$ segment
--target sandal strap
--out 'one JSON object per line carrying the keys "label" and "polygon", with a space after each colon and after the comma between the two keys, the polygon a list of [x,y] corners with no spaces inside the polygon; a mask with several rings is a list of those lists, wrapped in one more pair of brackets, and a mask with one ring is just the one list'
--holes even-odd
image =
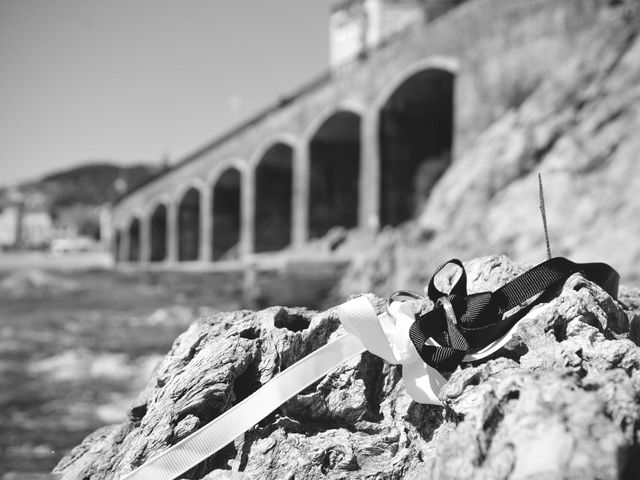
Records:
{"label": "sandal strap", "polygon": [[[612,297],[617,298],[619,275],[612,267],[604,263],[575,263],[563,257],[556,257],[539,264],[493,292],[467,294],[467,275],[462,262],[454,258],[438,268],[431,279],[427,288],[427,295],[437,304],[431,311],[417,315],[409,333],[412,342],[422,359],[428,364],[441,371],[453,371],[462,361],[469,350],[482,348],[504,335],[537,304],[550,299],[571,275],[579,273],[598,285]],[[461,269],[461,274],[448,294],[436,289],[434,279],[447,264],[453,264]],[[431,345],[426,343],[429,338],[437,339],[439,345]],[[517,307],[521,307],[514,313],[508,313]]]}

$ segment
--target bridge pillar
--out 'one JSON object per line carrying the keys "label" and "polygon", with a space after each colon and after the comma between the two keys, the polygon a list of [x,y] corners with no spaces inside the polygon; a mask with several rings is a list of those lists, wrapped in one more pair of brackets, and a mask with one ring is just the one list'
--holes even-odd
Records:
{"label": "bridge pillar", "polygon": [[178,201],[169,201],[167,204],[167,226],[166,230],[167,236],[166,242],[167,248],[166,263],[176,263],[178,259]]}
{"label": "bridge pillar", "polygon": [[200,221],[201,229],[200,233],[199,258],[200,262],[212,262],[212,229],[213,225],[212,196],[212,186],[205,184],[200,191]]}
{"label": "bridge pillar", "polygon": [[309,159],[310,139],[305,139],[298,143],[293,153],[294,157],[293,166],[293,170],[294,182],[292,196],[292,215],[293,219],[292,230],[292,244],[295,249],[300,249],[308,239],[308,233],[309,187],[310,183],[309,172]]}
{"label": "bridge pillar", "polygon": [[379,122],[379,112],[375,107],[363,114],[361,128],[361,166],[360,171],[359,226],[361,230],[376,234],[380,227],[380,175]]}
{"label": "bridge pillar", "polygon": [[241,176],[241,209],[240,232],[240,249],[239,256],[241,260],[247,259],[254,251],[255,202],[255,169],[257,167],[253,166],[246,169]]}
{"label": "bridge pillar", "polygon": [[112,226],[112,234],[109,245],[109,250],[112,256],[114,265],[119,263],[121,260],[120,255],[121,235],[120,231],[116,226]]}
{"label": "bridge pillar", "polygon": [[130,261],[129,253],[130,251],[130,246],[129,227],[120,229],[120,240],[118,256],[119,263],[128,262]]}
{"label": "bridge pillar", "polygon": [[139,257],[141,263],[149,263],[151,255],[151,214],[147,215],[142,215],[140,219],[140,234]]}

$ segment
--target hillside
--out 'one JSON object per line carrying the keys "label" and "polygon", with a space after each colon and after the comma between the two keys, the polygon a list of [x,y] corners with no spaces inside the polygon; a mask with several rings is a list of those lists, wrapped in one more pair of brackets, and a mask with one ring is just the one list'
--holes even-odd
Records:
{"label": "hillside", "polygon": [[[73,204],[82,204],[95,205],[111,201],[127,191],[135,188],[160,172],[161,168],[144,164],[125,167],[107,163],[85,164],[78,167],[45,176],[39,183],[44,191],[54,197],[54,206],[65,206]],[[117,181],[122,182],[122,186],[127,190],[118,191]]]}
{"label": "hillside", "polygon": [[[135,188],[161,172],[163,167],[147,164],[139,164],[131,166],[122,166],[112,163],[104,162],[84,163],[79,166],[49,174],[40,179],[18,185],[14,189],[26,198],[27,203],[37,202],[53,212],[63,208],[75,206],[96,206],[106,203],[111,203],[127,191]],[[9,196],[9,189],[0,190],[0,199]]]}
{"label": "hillside", "polygon": [[517,108],[510,110],[491,126],[467,149],[458,156],[433,190],[418,219],[395,230],[387,229],[378,235],[374,247],[360,256],[351,267],[340,287],[339,296],[370,291],[383,295],[401,288],[421,290],[435,268],[450,257],[466,259],[482,255],[505,254],[518,261],[538,263],[547,255],[539,210],[537,174],[542,173],[553,256],[566,256],[577,261],[605,261],[617,268],[626,282],[640,282],[640,216],[640,202],[637,193],[640,189],[640,77],[639,4],[635,1],[613,2],[602,10],[600,20],[559,70],[544,82]]}

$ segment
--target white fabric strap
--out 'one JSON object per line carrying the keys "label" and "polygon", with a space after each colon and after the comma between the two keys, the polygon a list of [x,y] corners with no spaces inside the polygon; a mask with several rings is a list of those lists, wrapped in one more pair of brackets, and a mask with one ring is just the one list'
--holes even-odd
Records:
{"label": "white fabric strap", "polygon": [[364,352],[365,348],[355,336],[348,334],[338,338],[310,354],[274,377],[257,391],[192,434],[148,461],[140,467],[122,478],[126,480],[173,480],[198,464],[228,444],[248,430],[293,396],[320,379],[332,370],[347,360]]}
{"label": "white fabric strap", "polygon": [[408,394],[418,403],[441,405],[438,394],[442,387],[447,381],[438,371],[422,360],[410,339],[409,330],[415,319],[410,302],[391,302],[388,313],[377,316],[370,301],[365,297],[359,297],[339,306],[338,310],[340,318],[346,330],[357,336],[370,352],[384,359],[390,363],[403,365],[403,380]]}

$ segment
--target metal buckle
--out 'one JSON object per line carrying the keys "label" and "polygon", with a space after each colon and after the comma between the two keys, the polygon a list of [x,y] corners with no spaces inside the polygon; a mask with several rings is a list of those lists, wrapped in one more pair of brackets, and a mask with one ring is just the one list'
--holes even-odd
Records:
{"label": "metal buckle", "polygon": [[454,311],[453,307],[448,297],[442,297],[438,298],[436,303],[442,306],[445,312],[446,318],[450,321],[455,325],[457,325],[457,318]]}
{"label": "metal buckle", "polygon": [[399,290],[390,295],[387,300],[386,307],[387,313],[390,313],[389,310],[390,305],[395,301],[411,301],[414,312],[414,314],[419,312],[421,308],[421,305],[416,305],[416,302],[423,302],[426,298],[426,296],[420,293],[414,291],[404,290]]}

